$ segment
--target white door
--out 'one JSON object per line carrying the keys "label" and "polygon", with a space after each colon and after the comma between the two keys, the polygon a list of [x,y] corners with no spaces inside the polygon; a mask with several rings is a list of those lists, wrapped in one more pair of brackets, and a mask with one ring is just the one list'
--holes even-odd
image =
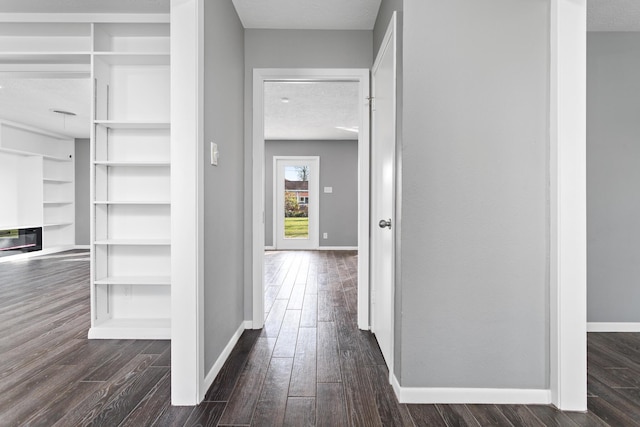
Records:
{"label": "white door", "polygon": [[274,243],[277,250],[310,250],[318,248],[319,240],[318,230],[319,194],[318,187],[319,157],[274,157]]}
{"label": "white door", "polygon": [[372,114],[371,217],[371,328],[376,337],[385,360],[391,373],[393,345],[394,264],[395,164],[396,130],[396,58],[395,15],[394,15],[373,67],[372,72]]}

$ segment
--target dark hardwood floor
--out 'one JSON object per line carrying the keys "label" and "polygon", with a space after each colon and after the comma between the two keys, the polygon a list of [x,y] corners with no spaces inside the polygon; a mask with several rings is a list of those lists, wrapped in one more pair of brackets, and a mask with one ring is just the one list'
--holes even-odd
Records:
{"label": "dark hardwood floor", "polygon": [[168,341],[86,340],[89,323],[88,253],[77,251],[0,264],[0,426],[68,426],[87,425],[110,426],[240,426],[488,426],[640,426],[640,333],[588,334],[589,372],[589,413],[562,413],[549,406],[498,405],[399,405],[388,383],[388,373],[373,336],[356,328],[356,252],[269,252],[266,256],[266,322],[263,331],[245,331],[202,404],[196,407],[170,407],[170,346]]}

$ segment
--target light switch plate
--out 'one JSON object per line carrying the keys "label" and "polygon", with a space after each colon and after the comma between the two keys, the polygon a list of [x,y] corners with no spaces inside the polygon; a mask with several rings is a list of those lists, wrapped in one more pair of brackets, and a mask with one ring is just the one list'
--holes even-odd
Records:
{"label": "light switch plate", "polygon": [[213,142],[211,142],[211,149],[210,153],[211,157],[211,165],[217,166],[218,164],[219,153],[217,144]]}
{"label": "light switch plate", "polygon": [[331,187],[324,187],[324,193],[331,193],[333,192],[333,188]]}

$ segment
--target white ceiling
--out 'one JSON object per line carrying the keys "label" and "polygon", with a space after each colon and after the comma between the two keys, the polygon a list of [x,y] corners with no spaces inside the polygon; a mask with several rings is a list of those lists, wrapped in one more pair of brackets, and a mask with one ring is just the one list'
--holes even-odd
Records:
{"label": "white ceiling", "polygon": [[233,0],[234,5],[245,28],[260,29],[310,29],[333,30],[369,30],[373,29],[378,12],[381,0]]}
{"label": "white ceiling", "polygon": [[[266,82],[265,87],[264,113],[265,117],[265,139],[276,140],[352,140],[358,138],[359,109],[362,104],[358,98],[358,82]],[[283,98],[287,98],[288,102],[283,102]]]}
{"label": "white ceiling", "polygon": [[588,13],[587,15],[589,31],[640,31],[640,0],[588,0]]}
{"label": "white ceiling", "polygon": [[0,12],[5,13],[169,13],[169,0],[0,0]]}
{"label": "white ceiling", "polygon": [[[89,79],[18,79],[0,78],[0,118],[29,125],[53,132],[76,138],[88,138],[90,133],[90,104],[91,92]],[[51,112],[53,109],[74,112],[78,115],[71,117]]]}
{"label": "white ceiling", "polygon": [[[267,138],[279,139],[356,139],[358,134],[335,128],[352,128],[357,125],[357,95],[355,84],[335,90],[337,86],[327,84],[275,84],[266,95]],[[89,82],[85,79],[0,79],[0,118],[17,121],[75,137],[88,137],[90,128],[89,119],[90,101]],[[381,0],[232,0],[245,28],[300,29],[354,29],[369,30],[373,28]],[[0,0],[0,13],[51,13],[55,12],[92,13],[124,12],[135,13],[169,13],[169,0]],[[588,31],[640,31],[640,0],[588,0]],[[49,110],[62,109],[76,112],[78,116],[65,118]],[[291,98],[290,104],[284,104],[279,100],[283,97]]]}

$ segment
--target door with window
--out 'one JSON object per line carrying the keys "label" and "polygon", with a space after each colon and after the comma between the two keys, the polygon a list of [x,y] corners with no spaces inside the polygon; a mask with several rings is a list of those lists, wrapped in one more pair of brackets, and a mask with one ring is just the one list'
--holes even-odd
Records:
{"label": "door with window", "polygon": [[277,250],[309,250],[318,248],[319,240],[319,226],[318,222],[319,202],[319,183],[319,157],[274,157],[274,243]]}

